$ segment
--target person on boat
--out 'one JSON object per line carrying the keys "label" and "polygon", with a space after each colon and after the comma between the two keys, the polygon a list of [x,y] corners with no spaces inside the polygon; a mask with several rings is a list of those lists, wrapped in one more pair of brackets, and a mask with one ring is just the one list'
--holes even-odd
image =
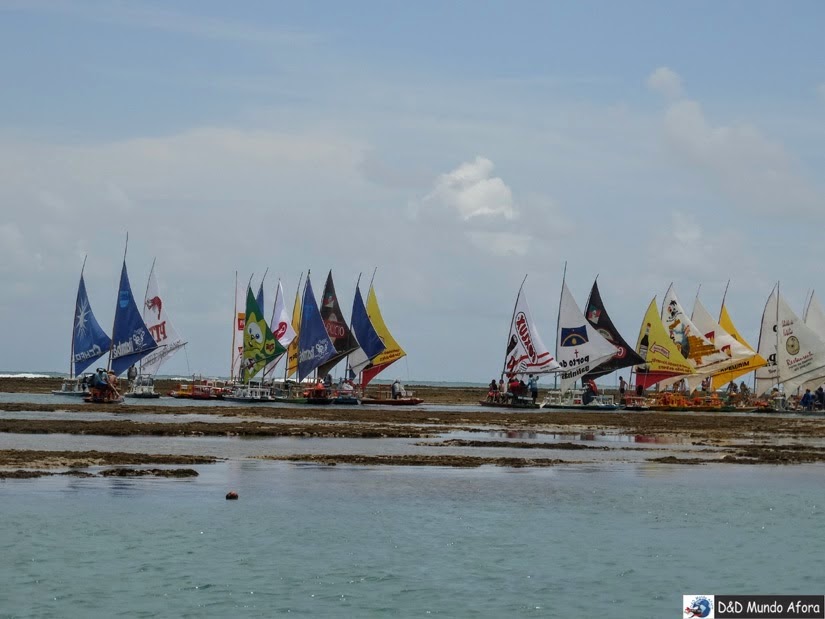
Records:
{"label": "person on boat", "polygon": [[815,399],[810,389],[806,389],[805,393],[802,397],[799,403],[803,410],[809,411],[813,411],[813,406]]}
{"label": "person on boat", "polygon": [[506,402],[507,398],[507,386],[503,379],[504,378],[500,378],[498,385],[498,394],[497,401],[502,402]]}
{"label": "person on boat", "polygon": [[534,375],[530,374],[529,376],[527,385],[531,394],[532,402],[535,405],[537,400],[538,394],[538,377]]}
{"label": "person on boat", "polygon": [[490,384],[488,388],[487,401],[489,402],[493,402],[497,401],[498,391],[498,385],[494,378],[492,379]]}
{"label": "person on boat", "polygon": [[635,390],[638,397],[642,397],[644,394],[644,388],[643,384],[637,383]]}
{"label": "person on boat", "polygon": [[136,367],[134,364],[128,368],[127,372],[127,376],[128,380],[132,381],[138,376],[138,372]]}
{"label": "person on boat", "polygon": [[400,399],[403,395],[403,387],[399,379],[394,379],[396,380],[392,383],[391,390],[392,399]]}
{"label": "person on boat", "polygon": [[508,391],[512,400],[515,401],[519,394],[519,381],[515,375],[510,378],[508,385]]}
{"label": "person on boat", "polygon": [[816,404],[819,409],[825,409],[825,389],[820,385],[815,392]]}
{"label": "person on boat", "polygon": [[590,380],[584,383],[584,389],[582,395],[582,404],[587,405],[593,401],[597,393],[594,381]]}
{"label": "person on boat", "polygon": [[330,374],[326,374],[323,380],[323,384],[326,389],[331,390],[332,386],[332,378]]}
{"label": "person on boat", "polygon": [[627,386],[627,382],[625,381],[624,377],[620,376],[619,381],[619,388],[620,400],[623,399],[626,391]]}

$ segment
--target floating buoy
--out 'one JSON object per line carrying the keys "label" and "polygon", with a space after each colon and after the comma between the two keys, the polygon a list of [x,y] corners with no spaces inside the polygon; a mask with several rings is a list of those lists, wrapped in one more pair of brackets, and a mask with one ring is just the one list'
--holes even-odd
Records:
{"label": "floating buoy", "polygon": [[230,491],[226,496],[226,500],[237,500],[239,497],[238,493],[234,491]]}

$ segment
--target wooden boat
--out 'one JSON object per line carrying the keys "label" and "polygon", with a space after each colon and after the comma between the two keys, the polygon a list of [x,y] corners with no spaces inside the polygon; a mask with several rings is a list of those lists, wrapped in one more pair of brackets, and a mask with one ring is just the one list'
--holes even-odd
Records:
{"label": "wooden boat", "polygon": [[84,377],[71,377],[62,381],[60,390],[53,390],[50,392],[54,395],[78,397],[86,397],[90,393],[87,387],[86,380]]}
{"label": "wooden boat", "polygon": [[538,409],[539,405],[535,403],[530,398],[526,398],[517,397],[517,398],[508,400],[503,402],[499,401],[485,400],[479,401],[479,405],[487,407],[509,409]]}
{"label": "wooden boat", "polygon": [[154,390],[154,378],[151,376],[145,376],[139,374],[131,384],[129,391],[126,392],[125,396],[127,397],[139,399],[155,399],[160,398],[160,394]]}

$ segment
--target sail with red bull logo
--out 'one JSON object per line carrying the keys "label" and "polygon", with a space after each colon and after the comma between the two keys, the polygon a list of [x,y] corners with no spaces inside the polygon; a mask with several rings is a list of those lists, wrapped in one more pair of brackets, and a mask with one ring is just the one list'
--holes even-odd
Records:
{"label": "sail with red bull logo", "polygon": [[[278,282],[272,316],[270,324],[273,334],[277,341],[287,350],[297,335],[290,321],[290,317],[286,310],[282,285],[280,279]],[[279,355],[276,359],[268,363],[264,371],[265,375],[272,371],[283,355]]]}
{"label": "sail with red bull logo", "polygon": [[543,343],[535,326],[523,288],[525,282],[522,282],[516,301],[510,327],[507,343],[503,373],[508,375],[527,374],[546,374],[559,371],[561,367]]}
{"label": "sail with red bull logo", "polygon": [[333,343],[336,353],[318,367],[318,373],[320,377],[325,376],[339,361],[358,348],[358,343],[352,333],[344,317],[336,293],[330,269],[325,285],[320,312],[326,331]]}
{"label": "sail with red bull logo", "polygon": [[153,261],[148,280],[143,307],[143,319],[150,333],[159,347],[153,351],[140,361],[140,372],[144,375],[155,375],[161,366],[186,344],[169,318],[158,283],[155,267],[155,261]]}

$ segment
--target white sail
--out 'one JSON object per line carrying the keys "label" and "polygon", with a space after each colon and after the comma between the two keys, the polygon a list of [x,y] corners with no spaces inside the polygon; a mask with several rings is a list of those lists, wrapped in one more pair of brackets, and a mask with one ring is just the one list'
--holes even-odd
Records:
{"label": "white sail", "polygon": [[[273,311],[270,327],[275,337],[282,346],[288,348],[297,335],[291,323],[291,316],[287,311],[285,306],[283,289],[280,279],[277,286]],[[267,365],[264,371],[264,374],[271,372],[277,364],[281,357],[281,355]]]}
{"label": "white sail", "polygon": [[168,316],[166,304],[160,291],[155,270],[155,263],[153,262],[148,281],[143,307],[143,320],[159,347],[142,359],[140,365],[140,372],[145,375],[155,375],[163,363],[167,361],[181,348],[186,344],[175,328]]}
{"label": "white sail", "polygon": [[764,394],[778,383],[777,353],[777,317],[778,313],[777,298],[778,293],[775,286],[766,302],[761,323],[759,340],[757,350],[758,354],[767,361],[767,365],[757,369],[755,373],[755,388],[757,394]]}
{"label": "white sail", "polygon": [[[825,311],[813,292],[812,293],[804,314],[804,319],[805,325],[811,328],[821,340],[825,341]],[[814,378],[801,387],[801,389],[815,389],[825,382],[825,371],[823,374]]]}
{"label": "white sail", "polygon": [[668,290],[663,301],[661,318],[668,330],[670,337],[680,348],[682,354],[698,373],[714,370],[721,363],[727,361],[727,355],[719,350],[688,317],[676,296],[672,284]]}
{"label": "white sail", "polygon": [[697,297],[695,302],[691,320],[696,327],[717,349],[725,354],[727,361],[722,362],[695,376],[688,377],[687,382],[691,387],[695,387],[704,377],[722,372],[728,371],[739,365],[744,361],[755,356],[755,353],[741,343],[718,324]]}
{"label": "white sail", "polygon": [[508,342],[505,357],[504,373],[511,375],[516,374],[543,374],[557,372],[560,367],[542,341],[535,327],[523,287],[518,294],[508,337]]}
{"label": "white sail", "polygon": [[779,382],[784,384],[786,394],[810,381],[822,377],[825,373],[825,342],[796,315],[780,294],[778,298],[778,335],[776,359],[778,368]]}
{"label": "white sail", "polygon": [[561,295],[557,333],[556,359],[561,368],[559,375],[559,391],[564,392],[581,377],[613,357],[618,349],[606,339],[588,322],[575,301],[565,282],[563,282]]}

